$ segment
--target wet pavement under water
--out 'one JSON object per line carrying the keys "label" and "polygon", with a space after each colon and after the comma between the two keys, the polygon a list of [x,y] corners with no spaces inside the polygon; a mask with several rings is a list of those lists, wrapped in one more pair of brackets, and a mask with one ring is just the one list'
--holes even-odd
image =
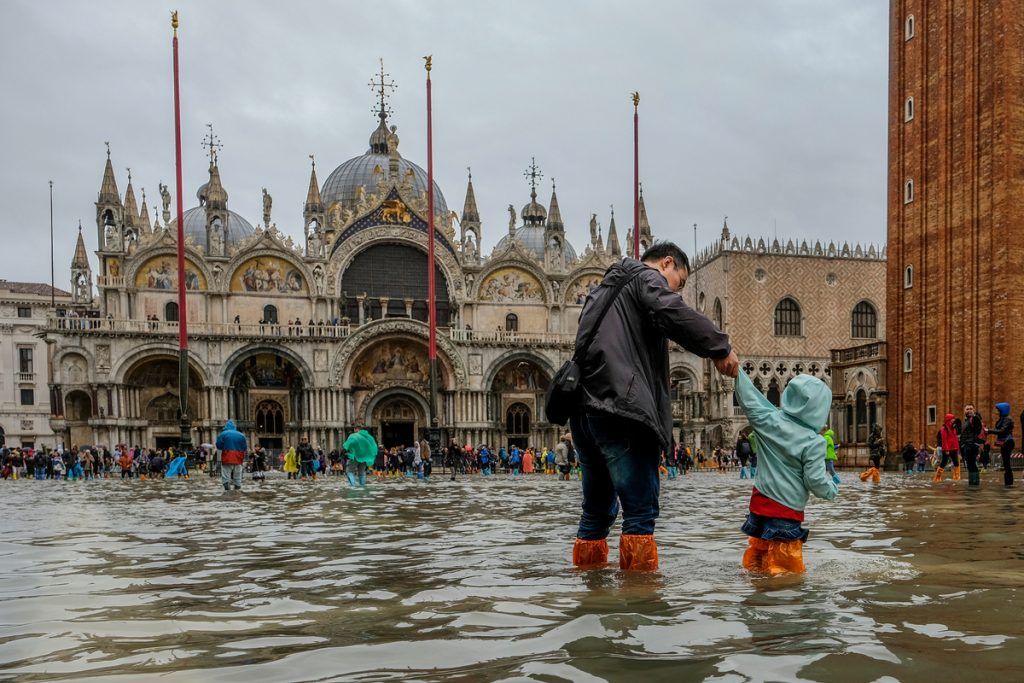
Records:
{"label": "wet pavement under water", "polygon": [[[804,576],[751,577],[738,566],[746,541],[739,531],[751,487],[734,474],[701,473],[663,483],[657,534],[662,567],[655,574],[624,573],[616,566],[580,573],[569,566],[580,495],[579,484],[546,476],[374,481],[363,491],[332,478],[312,483],[270,478],[264,487],[228,493],[204,475],[186,481],[0,482],[0,680],[261,681],[867,681],[1024,680],[1024,526],[1021,488],[1003,489],[1000,473],[986,473],[981,489],[969,490],[966,481],[931,484],[929,475],[885,475],[880,485],[863,484],[847,471],[837,501],[810,505]],[[615,559],[617,535],[609,539]]]}

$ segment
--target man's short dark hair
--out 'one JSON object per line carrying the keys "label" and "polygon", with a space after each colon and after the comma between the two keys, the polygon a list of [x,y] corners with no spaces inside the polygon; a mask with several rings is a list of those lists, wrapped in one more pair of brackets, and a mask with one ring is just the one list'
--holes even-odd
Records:
{"label": "man's short dark hair", "polygon": [[677,267],[684,267],[687,273],[691,271],[689,261],[686,255],[678,246],[671,242],[667,241],[657,241],[645,251],[640,260],[644,262],[658,261],[670,255],[675,260]]}

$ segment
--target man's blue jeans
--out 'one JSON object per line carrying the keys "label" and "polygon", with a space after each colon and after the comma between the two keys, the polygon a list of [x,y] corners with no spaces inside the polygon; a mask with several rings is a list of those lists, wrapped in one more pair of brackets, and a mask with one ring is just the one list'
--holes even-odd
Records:
{"label": "man's blue jeans", "polygon": [[622,535],[649,535],[653,533],[659,510],[658,498],[660,489],[659,472],[660,444],[654,432],[636,422],[607,414],[585,413],[570,418],[570,426],[582,471],[582,511],[577,537],[586,540],[598,540],[606,538],[621,506],[623,516]]}

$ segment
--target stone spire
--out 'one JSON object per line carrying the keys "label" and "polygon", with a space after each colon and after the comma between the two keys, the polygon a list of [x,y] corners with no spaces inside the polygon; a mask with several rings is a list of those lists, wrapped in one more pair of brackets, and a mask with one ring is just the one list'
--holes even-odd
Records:
{"label": "stone spire", "polygon": [[651,227],[648,218],[643,193],[643,188],[641,183],[639,190],[640,235],[641,249],[641,254],[649,247],[653,244],[653,237]]}
{"label": "stone spire", "polygon": [[[110,157],[110,146],[107,142],[107,157],[102,181],[96,204],[97,248],[100,252],[116,253],[121,252],[123,247],[122,232],[124,228],[124,207],[121,202]],[[134,223],[135,216],[130,219]]]}
{"label": "stone spire", "polygon": [[149,211],[147,203],[145,191],[143,187],[142,192],[142,203],[136,223],[147,233],[152,231],[152,228],[149,216]]}
{"label": "stone spire", "polygon": [[462,248],[463,262],[468,263],[478,263],[480,258],[480,248],[481,224],[472,181],[471,169],[467,167],[468,178],[466,194],[463,212],[460,221],[460,243]]}
{"label": "stone spire", "polygon": [[547,220],[545,227],[544,245],[545,253],[545,261],[548,268],[555,270],[562,270],[566,264],[565,232],[557,197],[555,179],[552,177],[552,192]]}
{"label": "stone spire", "polygon": [[306,223],[308,224],[310,214],[322,214],[324,210],[315,169],[315,158],[310,154],[311,164],[311,173],[308,191],[304,209],[304,214],[306,218]]}
{"label": "stone spire", "polygon": [[228,194],[222,184],[219,172],[219,168],[215,159],[210,161],[209,174],[210,179],[205,188],[204,196],[205,196],[207,212],[213,209],[221,209],[223,210],[227,208]]}
{"label": "stone spire", "polygon": [[461,222],[479,222],[480,218],[477,206],[472,180],[471,170],[467,169],[469,173],[463,213],[462,212]]}
{"label": "stone spire", "polygon": [[724,243],[728,242],[730,238],[730,233],[727,222],[727,216],[725,216],[723,220],[723,226],[720,239]]}
{"label": "stone spire", "polygon": [[71,277],[73,304],[90,304],[93,300],[92,275],[82,233],[81,225],[79,222],[79,232],[75,251],[71,265]]}
{"label": "stone spire", "polygon": [[548,225],[553,228],[564,229],[564,226],[560,212],[556,191],[555,181],[552,177],[552,192],[548,214]]}
{"label": "stone spire", "polygon": [[126,228],[137,224],[139,210],[137,205],[131,177],[131,170],[128,168],[128,181],[124,201],[124,217],[123,221]]}
{"label": "stone spire", "polygon": [[99,204],[120,204],[120,198],[110,157],[110,150],[109,143],[107,143],[107,157],[103,176],[97,202]]}
{"label": "stone spire", "polygon": [[614,208],[612,205],[611,210],[611,216],[606,248],[607,252],[613,256],[617,257],[621,256],[621,247],[618,239],[614,213]]}
{"label": "stone spire", "polygon": [[320,258],[324,255],[328,240],[326,221],[326,216],[315,171],[315,156],[310,154],[311,172],[310,181],[303,213],[307,251],[307,256],[311,258]]}
{"label": "stone spire", "polygon": [[90,267],[86,248],[83,237],[81,223],[79,223],[78,232],[78,236],[75,250],[71,265],[72,269],[77,269],[81,268],[86,269]]}
{"label": "stone spire", "polygon": [[202,188],[206,218],[206,254],[210,257],[227,257],[225,249],[228,237],[229,215],[227,206],[228,194],[222,184],[215,154],[211,152],[211,160],[209,170],[209,182]]}

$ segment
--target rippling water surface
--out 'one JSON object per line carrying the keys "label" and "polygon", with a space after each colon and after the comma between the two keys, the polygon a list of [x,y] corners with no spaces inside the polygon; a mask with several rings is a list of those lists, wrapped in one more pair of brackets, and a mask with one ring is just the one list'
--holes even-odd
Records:
{"label": "rippling water surface", "polygon": [[930,484],[923,477],[886,476],[880,485],[864,485],[847,472],[837,502],[809,507],[805,576],[753,579],[737,565],[747,542],[739,532],[750,488],[732,475],[703,473],[664,482],[658,533],[661,570],[652,574],[572,570],[569,560],[579,501],[579,484],[544,476],[382,481],[355,491],[334,480],[309,483],[270,479],[265,486],[227,494],[205,476],[186,481],[0,482],[0,680],[244,681],[617,681],[704,680],[721,681],[1024,680],[1024,524],[1020,489],[1005,490],[998,474],[987,474],[981,490],[968,490],[965,482]]}

